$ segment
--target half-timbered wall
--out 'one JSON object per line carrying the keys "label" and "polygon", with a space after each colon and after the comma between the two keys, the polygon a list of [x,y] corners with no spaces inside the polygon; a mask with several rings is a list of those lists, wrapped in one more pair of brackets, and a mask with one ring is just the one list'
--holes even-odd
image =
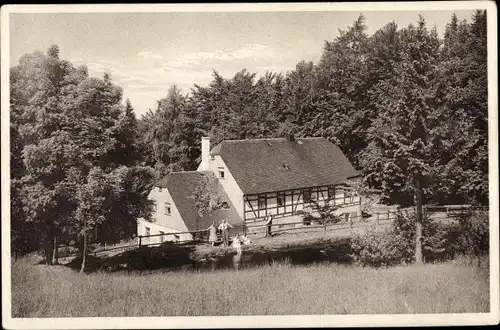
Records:
{"label": "half-timbered wall", "polygon": [[310,200],[314,200],[320,203],[328,199],[340,207],[359,204],[359,197],[355,196],[347,188],[340,186],[323,186],[292,190],[287,191],[273,192],[244,196],[244,219],[247,221],[261,219],[270,214],[278,217],[292,215],[308,206],[312,206]]}

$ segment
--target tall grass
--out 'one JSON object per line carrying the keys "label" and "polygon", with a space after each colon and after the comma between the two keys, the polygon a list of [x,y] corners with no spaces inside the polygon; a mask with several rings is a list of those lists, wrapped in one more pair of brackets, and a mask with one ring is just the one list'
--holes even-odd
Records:
{"label": "tall grass", "polygon": [[407,266],[379,269],[324,264],[298,267],[284,263],[239,270],[223,270],[211,272],[187,272],[121,274],[97,273],[86,275],[77,273],[63,266],[32,265],[23,260],[12,263],[12,317],[93,317],[116,316],[159,316],[305,314],[449,313],[489,312],[489,276],[487,267],[479,268],[464,262],[454,262],[417,266]]}

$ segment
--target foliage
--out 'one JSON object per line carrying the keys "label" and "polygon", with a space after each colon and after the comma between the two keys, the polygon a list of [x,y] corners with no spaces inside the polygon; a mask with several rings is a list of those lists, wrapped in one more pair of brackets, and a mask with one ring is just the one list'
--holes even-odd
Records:
{"label": "foliage", "polygon": [[298,212],[299,215],[301,215],[305,224],[309,224],[313,221],[321,225],[324,225],[341,222],[341,217],[336,214],[338,207],[333,204],[331,199],[327,199],[323,201],[311,200],[311,207],[306,208],[303,210]]}
{"label": "foliage", "polygon": [[74,68],[70,62],[59,59],[59,49],[55,45],[50,47],[46,54],[37,51],[23,56],[17,65],[10,69],[11,97],[11,130],[13,137],[11,172],[13,185],[12,220],[13,247],[18,248],[18,242],[34,241],[42,245],[36,247],[44,249],[47,263],[51,262],[57,237],[80,236],[82,241],[86,241],[86,233],[101,226],[108,228],[107,235],[100,235],[97,239],[103,242],[111,238],[133,235],[123,228],[136,227],[136,216],[148,217],[149,208],[145,190],[152,180],[147,168],[137,166],[140,156],[137,146],[137,124],[131,103],[122,104],[122,89],[113,83],[108,73],[101,79],[88,76],[87,67]]}
{"label": "foliage", "polygon": [[[363,15],[333,40],[325,41],[319,63],[301,61],[290,71],[281,73],[267,72],[260,77],[243,69],[230,78],[213,71],[213,80],[206,86],[194,85],[188,96],[173,86],[151,111],[138,121],[129,100],[122,104],[123,90],[106,74],[103,78],[90,77],[85,66],[76,68],[69,62],[59,58],[59,48],[53,44],[45,53],[38,51],[21,56],[18,64],[10,68],[10,97],[11,221],[13,250],[43,249],[49,256],[55,237],[76,235],[89,225],[81,224],[86,219],[110,240],[132,234],[136,216],[148,217],[147,189],[151,182],[172,171],[196,169],[200,160],[201,136],[210,136],[214,145],[225,139],[271,138],[288,136],[321,136],[338,145],[363,176],[369,188],[380,192],[384,202],[408,205],[431,203],[488,203],[488,108],[486,11],[478,10],[467,20],[460,21],[453,14],[442,38],[434,29],[428,29],[423,18],[401,29],[392,21],[370,35]],[[364,203],[375,202],[375,194],[371,197],[362,199]],[[133,173],[140,173],[141,180],[132,179]],[[87,200],[95,198],[96,205]]]}
{"label": "foliage", "polygon": [[369,187],[365,180],[359,181],[361,180],[346,180],[345,184],[355,195],[360,197],[361,201],[361,212],[368,213],[372,206],[380,201],[381,197],[380,194],[380,190],[373,188]]}
{"label": "foliage", "polygon": [[201,179],[199,183],[195,188],[192,195],[190,197],[193,201],[198,213],[202,217],[208,215],[217,210],[223,208],[224,201],[221,195],[218,191],[217,186],[217,179],[212,172],[205,172],[201,174]]}
{"label": "foliage", "polygon": [[[338,145],[354,165],[362,172],[369,187],[379,191],[384,202],[408,205],[414,204],[414,194],[421,195],[423,203],[469,203],[474,200],[484,204],[488,193],[487,116],[486,15],[484,11],[476,11],[469,21],[459,21],[453,15],[443,37],[439,37],[435,29],[428,29],[423,18],[401,29],[392,21],[368,36],[366,20],[362,15],[347,29],[341,30],[337,38],[324,44],[322,55],[318,63],[300,61],[294,69],[284,73],[267,72],[262,76],[243,70],[230,77],[224,77],[214,70],[212,81],[206,86],[194,85],[189,94],[183,95],[175,88],[167,93],[167,97],[159,101],[158,110],[144,117],[146,124],[141,133],[147,143],[146,163],[165,173],[176,169],[195,170],[200,160],[200,140],[202,136],[211,136],[214,146],[224,139],[238,139],[284,137],[292,134],[298,137],[321,136]],[[417,178],[422,192],[416,193]],[[154,116],[155,124],[148,123]]]}
{"label": "foliage", "polygon": [[477,258],[479,264],[481,261],[481,256],[488,253],[489,249],[489,220],[488,213],[484,212],[468,212],[459,216],[459,222],[456,229],[458,232],[454,246],[457,252]]}
{"label": "foliage", "polygon": [[[357,234],[351,239],[352,253],[352,257],[355,262],[364,266],[380,267],[384,266],[386,267],[403,263],[408,264],[415,261],[415,229],[414,225],[415,214],[412,212],[400,212],[397,215],[389,231],[386,232],[373,230],[369,230],[364,234]],[[434,221],[429,218],[424,218],[423,225],[423,255],[425,261],[431,261],[448,257],[452,252],[452,245],[448,238],[448,230],[447,226]]]}

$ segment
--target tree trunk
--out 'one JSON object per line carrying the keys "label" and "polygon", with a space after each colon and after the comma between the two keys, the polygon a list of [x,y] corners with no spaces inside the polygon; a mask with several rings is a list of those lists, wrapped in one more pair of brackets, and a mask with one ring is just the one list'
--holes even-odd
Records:
{"label": "tree trunk", "polygon": [[45,254],[46,264],[48,265],[52,265],[53,263],[52,255],[53,253],[53,249],[52,240],[50,236],[46,238],[45,245],[44,250],[45,248]]}
{"label": "tree trunk", "polygon": [[54,236],[53,241],[52,261],[52,264],[58,264],[58,255],[57,240],[57,236]]}
{"label": "tree trunk", "polygon": [[85,266],[86,260],[86,256],[87,240],[86,233],[87,232],[83,231],[82,236],[82,241],[83,239],[82,246],[82,250],[81,248],[82,254],[82,261],[81,266],[80,273],[83,273]]}
{"label": "tree trunk", "polygon": [[420,179],[415,179],[415,194],[416,214],[416,218],[415,223],[416,227],[415,244],[415,264],[423,264],[422,245],[422,189]]}

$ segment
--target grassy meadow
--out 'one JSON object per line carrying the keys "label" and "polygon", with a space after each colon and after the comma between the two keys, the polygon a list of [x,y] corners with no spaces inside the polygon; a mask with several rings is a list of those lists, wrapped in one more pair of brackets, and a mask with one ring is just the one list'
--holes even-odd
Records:
{"label": "grassy meadow", "polygon": [[104,273],[80,274],[64,266],[33,265],[26,260],[20,260],[12,263],[12,317],[89,317],[122,316],[167,316],[317,314],[442,313],[489,312],[489,278],[488,263],[480,268],[464,259],[459,259],[448,263],[404,266],[380,269],[330,264],[317,264],[309,266],[295,266],[285,263],[280,263],[239,270],[189,271],[162,273]]}

